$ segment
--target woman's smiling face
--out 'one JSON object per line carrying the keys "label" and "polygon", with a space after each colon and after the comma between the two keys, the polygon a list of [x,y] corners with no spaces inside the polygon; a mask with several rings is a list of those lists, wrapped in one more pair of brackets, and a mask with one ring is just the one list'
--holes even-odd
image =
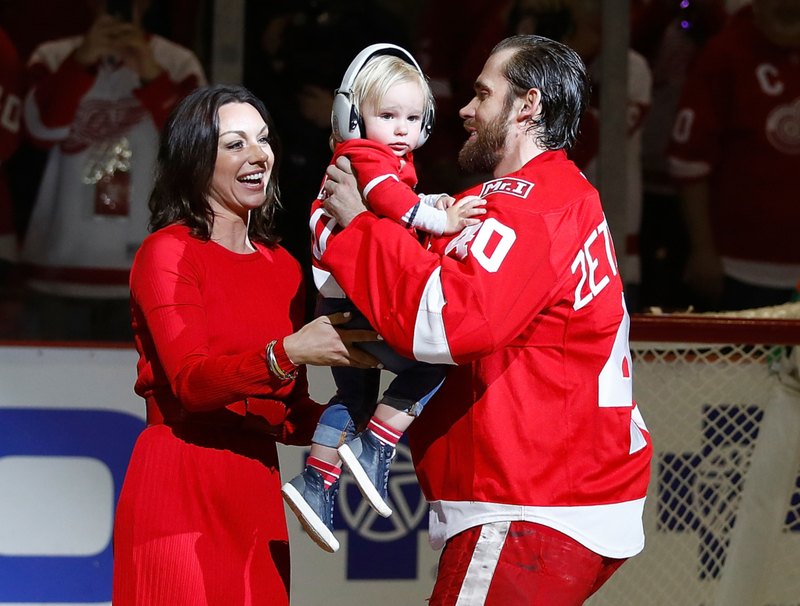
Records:
{"label": "woman's smiling face", "polygon": [[219,141],[214,173],[208,195],[211,206],[215,214],[236,215],[244,218],[250,210],[260,207],[265,201],[265,192],[274,162],[274,154],[270,145],[268,128],[263,118],[255,107],[247,103],[229,103],[219,108]]}

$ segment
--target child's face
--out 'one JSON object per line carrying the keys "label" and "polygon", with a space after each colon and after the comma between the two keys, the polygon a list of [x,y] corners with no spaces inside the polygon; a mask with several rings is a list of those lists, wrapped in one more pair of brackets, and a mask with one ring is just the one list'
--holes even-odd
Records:
{"label": "child's face", "polygon": [[378,108],[368,99],[364,104],[364,109],[362,116],[364,121],[367,139],[389,146],[397,157],[401,157],[416,147],[420,137],[424,107],[424,98],[421,88],[417,82],[409,81],[396,83],[387,91]]}

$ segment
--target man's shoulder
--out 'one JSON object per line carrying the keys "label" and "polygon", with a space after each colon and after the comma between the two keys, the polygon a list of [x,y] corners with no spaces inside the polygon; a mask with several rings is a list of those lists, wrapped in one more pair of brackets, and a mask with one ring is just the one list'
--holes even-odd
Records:
{"label": "man's shoulder", "polygon": [[596,194],[596,190],[574,164],[566,156],[563,152],[547,152],[529,162],[519,170],[510,174],[492,179],[476,186],[467,192],[489,200],[503,201],[514,204],[520,203],[521,207],[531,212],[544,211],[551,211],[571,204],[576,200]]}

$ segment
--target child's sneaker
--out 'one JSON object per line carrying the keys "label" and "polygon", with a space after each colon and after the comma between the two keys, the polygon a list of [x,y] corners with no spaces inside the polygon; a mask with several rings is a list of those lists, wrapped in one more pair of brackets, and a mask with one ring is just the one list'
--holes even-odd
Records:
{"label": "child's sneaker", "polygon": [[317,470],[310,466],[306,466],[305,471],[284,485],[281,490],[284,499],[298,518],[302,526],[313,540],[323,549],[331,553],[336,552],[339,548],[339,544],[333,533],[333,503],[338,490],[338,479],[329,489],[325,489],[323,477]]}
{"label": "child's sneaker", "polygon": [[393,512],[386,502],[388,494],[388,483],[389,467],[396,454],[396,449],[393,445],[382,443],[371,430],[365,430],[351,441],[339,447],[338,452],[345,467],[350,471],[362,494],[369,503],[381,516],[387,517]]}

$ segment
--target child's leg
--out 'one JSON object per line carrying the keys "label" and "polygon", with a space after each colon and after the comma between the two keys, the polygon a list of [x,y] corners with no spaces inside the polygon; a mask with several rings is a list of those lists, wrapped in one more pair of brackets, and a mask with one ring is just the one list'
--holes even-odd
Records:
{"label": "child's leg", "polygon": [[444,382],[448,367],[444,365],[435,365],[408,360],[405,364],[393,365],[397,374],[385,392],[376,409],[373,419],[382,422],[400,433],[404,433]]}
{"label": "child's leg", "polygon": [[[336,552],[340,546],[333,533],[333,504],[338,488],[342,465],[336,448],[355,435],[355,423],[366,424],[374,408],[380,381],[380,371],[376,369],[357,369],[335,368],[333,374],[337,387],[337,392],[321,416],[312,441],[312,447],[303,472],[281,488],[285,500],[313,540],[328,552]],[[343,302],[335,301],[337,307]]]}
{"label": "child's leg", "polygon": [[402,358],[406,362],[392,365],[401,371],[389,386],[365,430],[350,442],[341,446],[338,450],[344,464],[352,474],[362,493],[373,508],[384,517],[391,515],[391,509],[386,502],[388,495],[388,477],[389,467],[395,456],[397,443],[408,427],[443,383],[447,367],[416,362]]}

